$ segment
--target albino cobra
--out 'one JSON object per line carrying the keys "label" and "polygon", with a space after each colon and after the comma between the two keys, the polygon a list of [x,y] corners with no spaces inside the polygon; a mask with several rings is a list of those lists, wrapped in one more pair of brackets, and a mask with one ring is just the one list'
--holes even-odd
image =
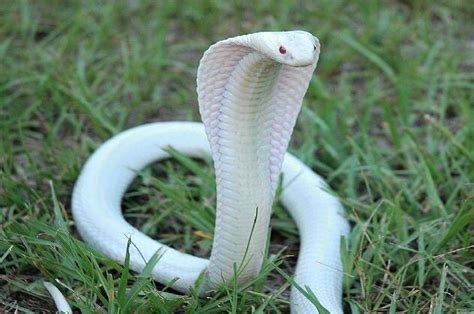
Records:
{"label": "albino cobra", "polygon": [[[308,286],[326,309],[333,313],[341,313],[342,269],[340,257],[340,238],[348,234],[349,227],[340,202],[329,193],[322,179],[297,159],[286,151],[303,99],[318,60],[320,47],[318,39],[304,31],[262,32],[227,39],[214,44],[205,52],[198,69],[197,86],[199,109],[203,124],[190,122],[163,122],[144,125],[125,131],[106,142],[88,160],[74,189],[72,204],[74,220],[80,235],[92,246],[112,259],[123,262],[129,237],[134,244],[130,251],[130,265],[133,270],[140,271],[157,250],[161,250],[162,256],[152,272],[153,279],[164,284],[176,279],[171,287],[187,294],[203,271],[206,277],[203,292],[215,288],[234,276],[234,266],[245,265],[238,278],[240,283],[250,280],[259,273],[265,252],[272,205],[281,170],[283,174],[282,202],[296,222],[301,237],[299,257],[294,280],[302,287]],[[121,210],[121,198],[138,171],[153,162],[169,157],[165,149],[171,146],[186,155],[200,158],[210,154],[214,162],[217,193],[216,224],[212,252],[209,260],[185,254],[151,239],[124,220]],[[316,308],[296,289],[292,288],[291,308],[294,313],[316,312]]]}

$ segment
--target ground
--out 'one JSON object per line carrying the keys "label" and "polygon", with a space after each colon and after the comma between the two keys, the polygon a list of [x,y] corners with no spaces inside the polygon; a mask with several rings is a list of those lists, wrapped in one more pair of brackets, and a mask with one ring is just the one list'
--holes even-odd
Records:
{"label": "ground", "polygon": [[[239,289],[223,289],[202,300],[195,296],[182,296],[148,279],[146,274],[138,275],[87,247],[76,233],[70,210],[71,191],[83,164],[97,146],[117,132],[146,122],[166,120],[199,121],[195,88],[196,69],[202,53],[212,43],[231,36],[262,30],[304,29],[318,36],[322,45],[319,65],[313,77],[290,146],[291,151],[324,177],[343,202],[353,229],[349,238],[342,243],[344,271],[343,308],[348,312],[463,313],[473,309],[474,127],[474,5],[469,1],[336,1],[260,1],[251,4],[239,1],[2,1],[0,9],[0,311],[54,311],[54,305],[41,283],[46,280],[56,283],[74,308],[87,312],[244,312],[269,313],[288,312],[288,283],[274,268],[292,274],[298,243],[297,228],[278,203],[272,219],[272,240],[264,271],[252,286]],[[214,210],[214,182],[211,163],[185,160],[177,158],[144,170],[125,196],[124,207],[126,218],[147,233],[181,250],[207,257],[212,241]]]}

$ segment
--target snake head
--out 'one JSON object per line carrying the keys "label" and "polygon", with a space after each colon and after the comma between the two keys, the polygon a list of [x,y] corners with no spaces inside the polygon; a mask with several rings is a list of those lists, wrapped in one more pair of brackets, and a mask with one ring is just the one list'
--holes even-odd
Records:
{"label": "snake head", "polygon": [[318,61],[320,49],[320,44],[318,39],[308,32],[302,31],[287,31],[283,32],[264,32],[252,34],[251,42],[252,42],[251,46],[258,51],[264,54],[271,59],[279,63],[297,67],[308,66]]}

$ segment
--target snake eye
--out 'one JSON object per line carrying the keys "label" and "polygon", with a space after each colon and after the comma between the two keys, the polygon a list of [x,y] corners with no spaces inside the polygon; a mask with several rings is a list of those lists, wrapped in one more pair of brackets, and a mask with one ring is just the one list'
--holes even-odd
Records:
{"label": "snake eye", "polygon": [[317,48],[316,45],[313,45],[314,49],[314,52]]}
{"label": "snake eye", "polygon": [[279,52],[282,54],[286,54],[287,50],[286,52],[286,49],[282,46],[279,47]]}

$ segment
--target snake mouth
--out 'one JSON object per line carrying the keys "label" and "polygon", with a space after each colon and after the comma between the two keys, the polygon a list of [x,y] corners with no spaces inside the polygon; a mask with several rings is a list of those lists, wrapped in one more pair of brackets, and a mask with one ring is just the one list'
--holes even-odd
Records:
{"label": "snake mouth", "polygon": [[306,66],[310,66],[316,61],[311,61],[313,62],[291,62],[285,63],[285,65],[297,68],[308,67]]}
{"label": "snake mouth", "polygon": [[316,57],[313,61],[309,62],[290,62],[285,64],[285,65],[297,68],[302,68],[312,66],[316,61],[317,63],[317,59]]}
{"label": "snake mouth", "polygon": [[286,66],[297,68],[301,68],[305,67],[312,66],[318,61],[319,57],[319,43],[316,47],[316,43],[313,49],[312,48],[312,53],[307,55],[303,57],[294,55],[289,53],[283,57],[276,57],[273,55],[269,55],[265,53],[261,52],[260,53],[273,62]]}

